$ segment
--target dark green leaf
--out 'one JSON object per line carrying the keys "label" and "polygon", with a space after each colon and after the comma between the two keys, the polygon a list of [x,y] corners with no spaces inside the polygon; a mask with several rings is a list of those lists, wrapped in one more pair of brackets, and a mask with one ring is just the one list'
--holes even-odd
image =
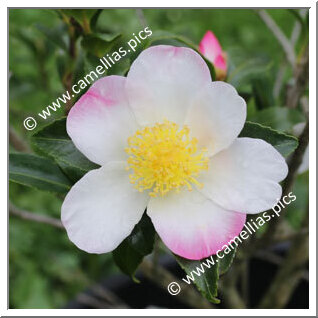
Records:
{"label": "dark green leaf", "polygon": [[55,28],[49,28],[41,24],[35,24],[35,27],[43,34],[53,43],[64,50],[67,51],[67,46],[64,40],[63,41],[63,36],[66,31],[65,26],[64,24],[59,26]]}
{"label": "dark green leaf", "polygon": [[116,263],[121,270],[126,274],[132,277],[136,281],[134,275],[137,268],[142,261],[143,257],[151,253],[153,248],[154,241],[155,235],[155,231],[151,221],[149,217],[145,213],[140,221],[135,227],[132,232],[113,252],[113,256]]}
{"label": "dark green leaf", "polygon": [[232,85],[237,88],[244,85],[244,84],[248,84],[253,80],[257,78],[262,78],[264,75],[271,67],[273,65],[272,62],[265,61],[262,59],[259,58],[255,59],[249,59],[236,67],[229,75],[228,78],[228,82]]}
{"label": "dark green leaf", "polygon": [[274,105],[274,101],[273,90],[272,86],[270,82],[266,77],[261,77],[263,78],[257,78],[252,81],[252,88],[256,106],[259,110],[264,109],[270,107]]}
{"label": "dark green leaf", "polygon": [[62,162],[67,165],[74,168],[82,170],[84,172],[100,167],[90,161],[79,151],[77,149],[68,135],[66,131],[66,118],[61,119],[57,120],[35,133],[31,138],[31,141],[34,148],[42,154],[55,159],[58,162]]}
{"label": "dark green leaf", "polygon": [[64,162],[59,160],[55,160],[58,165],[60,168],[73,184],[75,183],[83,177],[83,176],[88,172],[74,167]]}
{"label": "dark green leaf", "polygon": [[110,51],[110,50],[114,45],[121,35],[120,34],[112,35],[105,34],[99,33],[95,33],[93,34],[88,34],[84,36],[82,41],[81,43],[82,47],[88,51],[89,52],[100,58]]}
{"label": "dark green leaf", "polygon": [[[189,277],[189,281],[193,281],[193,282],[197,287],[200,292],[206,299],[215,304],[220,303],[220,300],[216,298],[217,296],[217,287],[219,275],[218,263],[215,262],[213,266],[211,257],[201,260],[189,260],[176,255],[175,256],[177,261]],[[190,278],[194,278],[193,280]]]}
{"label": "dark green leaf", "polygon": [[92,17],[96,14],[97,10],[95,9],[61,9],[61,12],[67,16],[70,17],[72,17],[84,27],[84,29],[86,28],[86,24],[90,24],[90,21]]}
{"label": "dark green leaf", "polygon": [[96,25],[99,17],[103,10],[104,9],[98,9],[94,14],[91,19],[90,22],[90,26],[93,31],[96,31]]}
{"label": "dark green leaf", "polygon": [[14,153],[9,155],[9,179],[14,182],[18,183],[38,189],[53,192],[61,193],[65,193],[69,190],[72,185],[70,181],[63,173],[55,162],[47,158],[45,158],[34,155],[18,153]]}
{"label": "dark green leaf", "polygon": [[224,274],[228,271],[232,264],[236,253],[236,248],[232,249],[231,247],[231,251],[227,254],[225,252],[222,253],[223,257],[218,259],[219,269],[219,275],[223,275]]}
{"label": "dark green leaf", "polygon": [[271,107],[266,109],[259,111],[253,116],[251,117],[251,121],[259,123],[263,125],[268,126],[275,129],[288,132],[292,132],[293,126],[301,122],[305,122],[305,117],[300,111],[296,109],[292,109],[284,107]]}
{"label": "dark green leaf", "polygon": [[248,137],[262,139],[269,143],[274,147],[285,157],[286,157],[296,149],[298,145],[298,139],[293,136],[291,136],[268,127],[262,125],[257,123],[247,121],[240,134],[239,137]]}
{"label": "dark green leaf", "polygon": [[306,26],[305,22],[305,18],[303,18],[298,10],[294,9],[287,9],[289,13],[290,12],[298,21],[299,22],[300,22],[302,28],[305,28]]}

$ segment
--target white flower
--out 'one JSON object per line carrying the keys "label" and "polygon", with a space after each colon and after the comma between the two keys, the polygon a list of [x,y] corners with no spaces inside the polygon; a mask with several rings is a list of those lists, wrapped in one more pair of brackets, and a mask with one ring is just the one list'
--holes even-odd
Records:
{"label": "white flower", "polygon": [[214,253],[241,231],[248,213],[258,213],[271,208],[281,196],[281,188],[278,182],[286,177],[287,166],[283,158],[271,145],[260,139],[237,138],[246,120],[246,104],[231,85],[221,82],[211,82],[210,72],[202,58],[194,51],[188,48],[165,46],[156,46],[143,51],[132,65],[127,77],[111,76],[100,79],[80,99],[71,110],[67,119],[67,131],[77,148],[88,158],[102,167],[91,171],[74,185],[66,197],[62,207],[62,220],[71,241],[81,249],[91,253],[105,253],[114,250],[131,232],[142,216],[146,208],[155,228],[162,240],[174,253],[189,259],[201,259]]}

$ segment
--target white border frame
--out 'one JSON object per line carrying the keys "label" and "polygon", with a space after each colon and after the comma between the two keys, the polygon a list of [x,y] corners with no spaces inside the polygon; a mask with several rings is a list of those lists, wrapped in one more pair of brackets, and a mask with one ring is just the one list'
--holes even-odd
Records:
{"label": "white border frame", "polygon": [[[30,7],[83,7],[88,4],[92,7],[116,7],[156,7],[160,8],[179,7],[181,3],[183,8],[203,7],[222,8],[230,7],[235,8],[238,3],[243,8],[269,7],[274,8],[298,8],[311,7],[309,22],[310,31],[309,52],[310,56],[309,81],[310,135],[310,173],[309,188],[310,198],[309,249],[310,253],[309,266],[309,275],[310,279],[309,290],[309,309],[234,309],[150,309],[146,310],[142,309],[29,309],[7,309],[8,261],[3,260],[8,257],[8,239],[7,214],[2,210],[0,224],[1,228],[0,235],[1,252],[3,256],[0,265],[1,282],[0,293],[0,316],[111,316],[129,315],[134,316],[161,316],[165,315],[178,316],[206,316],[210,315],[217,316],[292,316],[316,316],[316,199],[316,81],[316,1],[283,1],[279,0],[257,1],[243,0],[239,2],[226,0],[220,2],[204,1],[200,0],[179,2],[175,0],[168,0],[152,1],[150,6],[149,1],[142,0],[113,2],[112,6],[107,2],[100,0],[92,0],[88,3],[66,0],[58,0],[46,2],[35,0],[24,1],[16,0],[6,1],[1,6],[1,39],[7,39],[8,33],[7,8],[25,7],[26,3]],[[1,141],[2,149],[8,149],[8,127],[7,110],[4,106],[9,100],[7,78],[3,75],[1,83],[2,96],[7,96],[0,109],[2,121],[1,130]],[[8,173],[3,167],[2,172],[1,202],[7,202],[8,190]],[[7,49],[0,50],[2,73],[8,74]],[[8,167],[8,158],[1,157],[2,166]]]}

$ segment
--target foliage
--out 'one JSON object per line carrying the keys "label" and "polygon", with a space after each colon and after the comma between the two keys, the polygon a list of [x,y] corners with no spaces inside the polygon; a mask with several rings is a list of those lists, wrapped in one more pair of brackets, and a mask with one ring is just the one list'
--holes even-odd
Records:
{"label": "foliage", "polygon": [[[89,170],[99,168],[78,151],[67,134],[65,112],[62,108],[53,113],[48,124],[41,123],[33,135],[22,128],[23,119],[42,110],[85,74],[96,66],[100,57],[126,43],[133,33],[143,28],[134,9],[65,9],[61,10],[25,9],[9,9],[10,35],[9,39],[10,51],[9,65],[10,75],[10,97],[9,122],[22,138],[30,143],[35,154],[18,153],[10,147],[10,200],[19,207],[58,218],[63,195]],[[203,34],[209,29],[214,31],[227,54],[229,68],[226,81],[232,84],[247,101],[248,109],[248,119],[240,136],[265,139],[287,158],[298,146],[297,137],[292,136],[294,124],[306,121],[300,105],[295,110],[285,107],[285,92],[293,73],[290,66],[286,66],[282,82],[282,88],[277,95],[273,92],[284,55],[279,44],[252,10],[235,10],[145,9],[143,13],[153,35],[135,51],[103,75],[118,74],[125,75],[133,61],[143,49],[149,46],[162,43],[192,47],[196,51]],[[129,237],[125,239],[111,255],[89,255],[72,246],[65,233],[45,225],[35,224],[14,218],[10,219],[10,308],[55,308],[65,306],[66,302],[91,283],[103,276],[112,274],[117,271],[117,266],[136,281],[135,272],[145,256],[152,253],[155,237],[155,231],[149,218],[145,213],[142,220],[137,224]],[[218,303],[217,288],[219,277],[227,272],[236,256],[234,251],[195,282],[201,294],[213,303]],[[288,208],[287,219],[295,229],[299,229],[308,201],[308,172],[297,178],[295,187],[296,203]],[[285,33],[290,34],[294,23],[298,20],[305,30],[307,21],[295,10],[279,10],[272,10],[271,14]],[[198,261],[189,261],[176,256],[176,260],[187,274],[201,263]],[[295,44],[296,50],[301,52],[306,41],[306,33]],[[214,65],[206,60],[213,79],[215,74]]]}

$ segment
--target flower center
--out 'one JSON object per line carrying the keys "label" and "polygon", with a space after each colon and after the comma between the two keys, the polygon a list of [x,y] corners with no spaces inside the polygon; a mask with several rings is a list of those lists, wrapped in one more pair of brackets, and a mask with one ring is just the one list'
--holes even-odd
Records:
{"label": "flower center", "polygon": [[151,189],[150,196],[155,197],[159,194],[163,196],[173,189],[179,192],[181,188],[185,186],[191,191],[193,183],[200,187],[204,186],[195,179],[201,170],[208,170],[208,158],[206,154],[206,149],[198,149],[196,139],[189,136],[189,129],[186,125],[180,129],[178,125],[165,119],[164,123],[157,123],[151,127],[147,127],[137,131],[132,137],[128,138],[128,143],[129,147],[125,149],[129,156],[128,161],[128,170],[132,170],[130,176],[130,180],[140,192]]}

